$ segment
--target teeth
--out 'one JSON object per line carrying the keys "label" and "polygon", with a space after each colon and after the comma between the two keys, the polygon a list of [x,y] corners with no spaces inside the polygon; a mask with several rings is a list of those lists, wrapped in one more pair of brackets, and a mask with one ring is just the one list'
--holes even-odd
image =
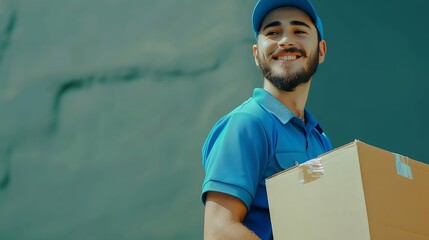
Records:
{"label": "teeth", "polygon": [[282,60],[286,60],[287,61],[294,60],[298,57],[294,56],[282,56],[277,59]]}

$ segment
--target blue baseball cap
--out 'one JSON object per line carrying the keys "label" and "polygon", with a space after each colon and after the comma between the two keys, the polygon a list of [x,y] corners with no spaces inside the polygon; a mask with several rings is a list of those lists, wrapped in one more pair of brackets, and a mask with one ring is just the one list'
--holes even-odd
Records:
{"label": "blue baseball cap", "polygon": [[290,7],[295,7],[300,9],[309,15],[312,19],[318,31],[320,39],[324,41],[324,35],[322,22],[310,0],[259,0],[255,6],[252,16],[252,26],[255,38],[257,39],[262,22],[265,16],[271,11],[277,8],[289,6]]}

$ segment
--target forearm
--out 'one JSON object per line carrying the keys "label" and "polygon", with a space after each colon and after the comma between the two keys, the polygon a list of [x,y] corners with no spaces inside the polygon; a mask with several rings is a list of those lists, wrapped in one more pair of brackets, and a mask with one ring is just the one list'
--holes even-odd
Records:
{"label": "forearm", "polygon": [[232,222],[228,223],[224,223],[216,224],[216,226],[205,226],[204,233],[204,240],[215,240],[219,239],[226,240],[260,240],[260,238],[240,222]]}
{"label": "forearm", "polygon": [[205,209],[204,226],[204,240],[216,240],[220,239],[225,240],[259,240],[261,239],[245,226],[242,223],[247,211],[245,204],[240,199],[223,193],[215,192],[208,192]]}

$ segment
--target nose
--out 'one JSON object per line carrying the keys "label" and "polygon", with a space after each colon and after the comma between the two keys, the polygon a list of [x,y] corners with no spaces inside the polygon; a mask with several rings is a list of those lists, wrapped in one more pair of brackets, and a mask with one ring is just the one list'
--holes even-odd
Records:
{"label": "nose", "polygon": [[281,38],[278,42],[279,47],[283,48],[287,48],[288,47],[293,46],[293,43],[291,39],[288,35],[285,34],[281,36]]}

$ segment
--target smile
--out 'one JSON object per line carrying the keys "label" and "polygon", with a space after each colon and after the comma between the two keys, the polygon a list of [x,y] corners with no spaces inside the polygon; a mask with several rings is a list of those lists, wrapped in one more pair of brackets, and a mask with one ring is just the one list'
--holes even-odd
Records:
{"label": "smile", "polygon": [[302,57],[302,55],[301,54],[293,53],[287,53],[283,52],[278,54],[277,54],[272,57],[274,60],[291,61],[296,60]]}
{"label": "smile", "polygon": [[302,57],[306,57],[306,56],[305,52],[301,49],[299,49],[294,47],[288,49],[277,51],[273,53],[272,59],[276,60],[287,61],[293,61],[298,59]]}
{"label": "smile", "polygon": [[299,56],[281,56],[276,59],[279,60],[290,61],[295,60],[299,58]]}

